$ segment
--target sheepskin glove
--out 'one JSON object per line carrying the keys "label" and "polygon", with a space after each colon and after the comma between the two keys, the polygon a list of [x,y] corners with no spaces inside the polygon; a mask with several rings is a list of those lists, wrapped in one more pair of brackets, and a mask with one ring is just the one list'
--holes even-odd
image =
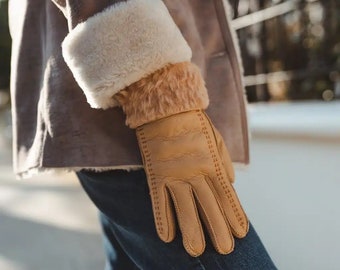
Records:
{"label": "sheepskin glove", "polygon": [[[159,237],[165,242],[170,242],[174,239],[176,223],[173,208],[175,209],[178,223],[183,239],[184,248],[192,256],[199,256],[205,251],[205,240],[201,222],[203,221],[215,248],[220,254],[227,254],[233,251],[234,245],[234,237],[242,238],[246,236],[249,226],[248,221],[233,187],[234,175],[231,159],[221,136],[212,124],[205,112],[199,107],[206,103],[205,95],[197,95],[197,92],[204,92],[204,86],[193,64],[185,63],[180,66],[169,67],[158,72],[140,83],[140,88],[135,85],[122,92],[118,98],[124,110],[127,114],[127,122],[136,128],[136,132],[149,186],[156,228]],[[194,107],[190,110],[180,111],[181,104],[178,92]],[[157,112],[150,116],[143,109],[150,100]],[[130,115],[137,110],[130,107],[134,102],[132,93],[139,97],[138,115]],[[178,71],[188,72],[188,68],[191,69],[186,79],[176,73]],[[177,83],[175,87],[170,84],[175,80],[180,81],[183,79],[187,83]],[[179,90],[175,88],[181,85],[188,86]],[[158,83],[158,88],[151,87],[154,82]],[[160,91],[164,94],[156,95],[156,91]],[[194,92],[190,85],[197,87]],[[147,123],[148,116],[152,119]],[[164,97],[169,94],[165,102]],[[158,81],[152,80],[157,77]],[[136,122],[141,124],[135,126]]]}

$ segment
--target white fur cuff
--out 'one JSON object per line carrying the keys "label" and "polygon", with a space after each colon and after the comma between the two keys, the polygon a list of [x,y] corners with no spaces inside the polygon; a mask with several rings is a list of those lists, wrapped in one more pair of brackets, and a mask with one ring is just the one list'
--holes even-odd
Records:
{"label": "white fur cuff", "polygon": [[83,90],[91,107],[96,108],[108,108],[118,105],[112,96],[133,83],[167,65],[191,60],[191,50],[178,28],[172,19],[166,7],[161,0],[130,0],[126,2],[121,2],[90,18],[86,21],[77,25],[67,36],[62,44],[63,56],[79,85]]}

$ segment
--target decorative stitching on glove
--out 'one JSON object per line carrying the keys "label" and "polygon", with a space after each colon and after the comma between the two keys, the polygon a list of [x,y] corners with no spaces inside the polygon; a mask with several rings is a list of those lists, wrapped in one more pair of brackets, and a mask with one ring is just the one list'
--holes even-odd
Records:
{"label": "decorative stitching on glove", "polygon": [[[157,229],[159,235],[163,236],[164,232],[163,226],[161,218],[159,202],[159,197],[156,182],[156,178],[154,173],[153,172],[151,160],[151,154],[148,148],[146,138],[145,136],[143,127],[139,127],[137,130],[137,134],[139,134],[139,140],[140,146],[142,150],[142,158],[143,158],[146,171],[148,174],[148,180],[149,184],[151,184],[150,188],[150,192],[152,192],[152,194],[151,198],[153,201],[152,208],[153,206],[154,217],[156,225],[156,231]],[[172,240],[168,234],[166,238],[162,237],[164,241],[168,242]],[[165,212],[169,215],[169,210]],[[169,217],[168,216],[165,218],[169,219]],[[169,227],[169,232],[167,233],[170,233],[170,229]]]}
{"label": "decorative stitching on glove", "polygon": [[[197,115],[201,123],[203,134],[205,135],[211,155],[213,159],[215,169],[217,177],[218,180],[222,187],[227,198],[240,225],[242,227],[246,230],[246,225],[243,220],[243,218],[240,213],[238,208],[235,203],[233,199],[232,193],[227,185],[226,185],[220,165],[217,158],[217,154],[215,153],[213,144],[209,135],[208,128],[207,130],[205,119],[202,112],[201,111],[197,111]],[[237,236],[241,237],[241,234],[237,232],[233,232],[238,235]]]}

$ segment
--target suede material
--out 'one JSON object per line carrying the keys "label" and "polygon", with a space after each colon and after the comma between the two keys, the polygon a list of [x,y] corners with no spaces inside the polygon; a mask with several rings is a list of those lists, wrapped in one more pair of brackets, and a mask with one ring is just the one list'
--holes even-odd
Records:
{"label": "suede material", "polygon": [[[52,1],[40,0],[11,0],[9,3],[10,27],[13,40],[11,84],[11,94],[13,114],[14,166],[15,171],[19,176],[33,170],[53,168],[90,167],[109,167],[142,164],[134,131],[125,125],[125,115],[119,107],[104,111],[90,108],[82,91],[74,79],[62,56],[61,43],[69,32],[69,24],[73,28],[72,15],[66,19],[63,12]],[[234,162],[249,163],[248,136],[243,88],[241,84],[241,66],[237,56],[237,44],[233,40],[232,31],[227,19],[226,1],[222,0],[207,1],[203,0],[192,1],[164,0],[170,13],[193,51],[192,61],[200,67],[206,81],[210,100],[210,105],[207,111],[214,124],[221,133],[227,145]],[[91,10],[80,12],[76,1],[68,0],[69,10],[65,14],[83,14],[92,15],[102,10],[102,1],[91,1],[91,5],[82,5]],[[75,21],[84,21],[86,16]],[[110,6],[114,2],[106,1]],[[59,1],[60,8],[64,1]]]}
{"label": "suede material", "polygon": [[63,13],[67,19],[68,23],[69,29],[70,30],[74,29],[78,24],[85,21],[90,17],[94,15],[115,4],[122,2],[126,2],[128,0],[70,0],[52,0],[58,7]]}
{"label": "suede material", "polygon": [[172,115],[140,126],[136,130],[138,140],[143,159],[152,201],[155,224],[159,237],[166,242],[174,240],[176,227],[174,211],[176,214],[177,223],[181,232],[185,249],[190,255],[195,257],[201,255],[205,248],[205,239],[201,223],[205,225],[216,251],[222,254],[230,254],[234,248],[234,237],[241,238],[245,237],[249,228],[249,222],[232,185],[234,174],[228,151],[218,133],[205,113],[201,109]]}

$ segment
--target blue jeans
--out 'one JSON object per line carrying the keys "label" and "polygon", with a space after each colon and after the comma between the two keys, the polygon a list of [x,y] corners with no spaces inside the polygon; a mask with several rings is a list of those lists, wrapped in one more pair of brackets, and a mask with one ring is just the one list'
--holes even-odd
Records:
{"label": "blue jeans", "polygon": [[145,172],[141,170],[129,172],[121,170],[117,170],[97,173],[83,170],[77,173],[79,179],[85,191],[100,211],[100,218],[104,235],[104,244],[107,257],[107,270],[133,270],[137,269],[150,270],[223,270],[231,269],[240,270],[271,270],[276,268],[252,226],[247,236],[242,239],[236,239],[235,249],[230,255],[220,255],[214,249],[208,237],[206,237],[207,246],[205,251],[201,256],[194,258],[187,254],[183,248],[181,236],[178,230],[175,240],[170,243],[164,243],[158,237],[154,225],[151,203]]}

